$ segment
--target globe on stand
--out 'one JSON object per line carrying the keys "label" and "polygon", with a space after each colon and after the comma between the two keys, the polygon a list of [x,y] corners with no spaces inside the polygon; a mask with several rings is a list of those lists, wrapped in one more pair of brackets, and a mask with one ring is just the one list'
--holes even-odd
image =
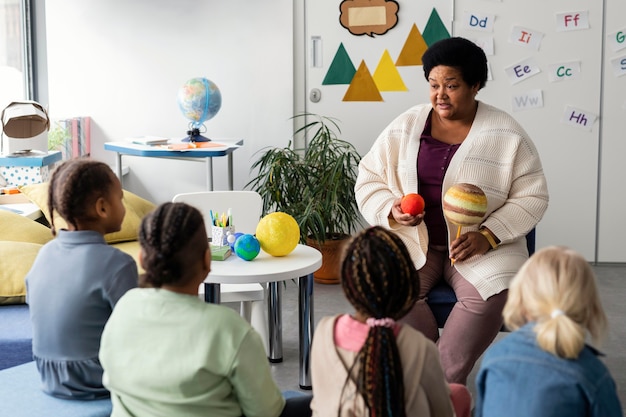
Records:
{"label": "globe on stand", "polygon": [[177,99],[179,107],[184,117],[190,120],[186,137],[181,141],[186,142],[206,142],[211,140],[202,135],[206,130],[204,122],[212,118],[217,114],[221,107],[222,99],[220,91],[216,84],[206,78],[199,77],[188,80],[179,90]]}

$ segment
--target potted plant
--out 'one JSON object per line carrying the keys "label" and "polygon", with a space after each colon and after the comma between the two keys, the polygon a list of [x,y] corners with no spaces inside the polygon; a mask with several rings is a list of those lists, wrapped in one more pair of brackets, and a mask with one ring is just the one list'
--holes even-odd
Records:
{"label": "potted plant", "polygon": [[281,211],[292,215],[299,224],[301,236],[301,242],[319,248],[323,255],[323,265],[315,275],[316,282],[335,283],[339,282],[339,261],[341,253],[341,245],[357,228],[362,226],[362,219],[355,200],[354,189],[360,156],[352,144],[339,138],[340,129],[335,119],[308,113],[302,113],[291,118],[302,124],[295,130],[293,138],[301,137],[308,139],[308,145],[303,149],[295,149],[292,139],[285,148],[267,148],[260,151],[260,155],[251,168],[255,175],[246,186],[258,192],[263,199],[264,214],[276,211]]}

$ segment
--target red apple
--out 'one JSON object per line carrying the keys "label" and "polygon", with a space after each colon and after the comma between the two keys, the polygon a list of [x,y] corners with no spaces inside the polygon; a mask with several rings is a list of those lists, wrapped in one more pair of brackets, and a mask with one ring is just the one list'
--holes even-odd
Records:
{"label": "red apple", "polygon": [[401,201],[401,208],[403,212],[415,216],[420,214],[424,211],[425,205],[424,199],[419,194],[413,193],[409,193],[404,196]]}

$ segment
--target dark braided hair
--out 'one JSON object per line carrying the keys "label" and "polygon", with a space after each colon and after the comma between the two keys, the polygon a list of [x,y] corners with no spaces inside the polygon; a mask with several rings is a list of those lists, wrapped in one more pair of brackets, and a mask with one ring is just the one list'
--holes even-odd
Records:
{"label": "dark braided hair", "polygon": [[[356,310],[365,316],[377,319],[390,318],[396,321],[406,315],[417,300],[419,292],[419,277],[406,246],[396,234],[379,226],[375,226],[362,231],[354,237],[347,247],[342,265],[342,286],[348,300]],[[404,389],[402,367],[393,327],[371,326],[366,340],[349,372],[350,379],[355,365],[359,364],[358,372],[355,383],[358,391],[362,396],[371,416],[380,417],[405,417]]]}
{"label": "dark braided hair", "polygon": [[471,41],[467,39],[459,37],[453,37],[440,40],[430,46],[422,56],[423,67],[424,75],[427,81],[431,71],[435,67],[441,65],[456,68],[461,72],[463,79],[470,87],[479,84],[479,90],[485,86],[488,76],[488,67],[487,58],[483,49]]}
{"label": "dark braided hair", "polygon": [[196,208],[184,203],[173,203],[169,202],[160,205],[152,212],[145,216],[142,221],[139,232],[139,241],[143,252],[142,265],[146,272],[142,278],[142,284],[159,288],[165,284],[183,285],[194,277],[196,267],[198,259],[202,259],[208,247],[208,240],[202,215]]}
{"label": "dark braided hair", "polygon": [[90,220],[88,207],[94,204],[99,198],[107,196],[113,187],[115,175],[109,166],[102,162],[81,158],[65,161],[55,169],[51,177],[48,190],[48,208],[50,215],[51,230],[53,235],[57,235],[54,223],[54,210],[69,224],[76,228],[78,221]]}

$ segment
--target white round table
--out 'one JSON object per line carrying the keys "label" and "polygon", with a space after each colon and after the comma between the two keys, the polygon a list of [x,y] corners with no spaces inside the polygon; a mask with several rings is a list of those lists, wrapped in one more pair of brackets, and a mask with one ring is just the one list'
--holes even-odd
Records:
{"label": "white round table", "polygon": [[273,257],[262,250],[253,261],[246,261],[234,255],[223,261],[212,261],[211,266],[211,271],[205,280],[205,302],[220,303],[219,297],[220,293],[219,284],[226,283],[231,284],[268,283],[269,353],[269,361],[274,362],[282,362],[282,330],[281,281],[299,278],[299,329],[300,367],[299,384],[302,389],[311,389],[310,372],[310,351],[314,327],[313,314],[313,273],[319,269],[322,264],[322,255],[318,250],[306,245],[299,244],[289,255],[282,257]]}

